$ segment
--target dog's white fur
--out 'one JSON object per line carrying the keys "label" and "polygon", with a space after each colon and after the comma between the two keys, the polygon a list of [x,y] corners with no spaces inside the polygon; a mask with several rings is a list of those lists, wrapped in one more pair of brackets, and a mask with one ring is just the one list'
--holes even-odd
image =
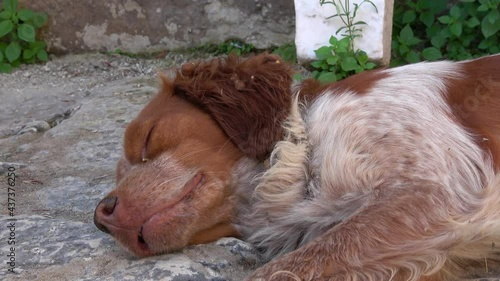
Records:
{"label": "dog's white fur", "polygon": [[[306,262],[310,268],[305,275],[298,275],[305,280],[314,280],[321,277],[325,266],[339,266],[331,280],[420,280],[421,276],[435,275],[440,281],[457,272],[464,261],[488,259],[500,242],[500,176],[496,175],[491,157],[473,141],[470,132],[457,122],[446,99],[448,79],[460,79],[462,64],[446,62],[420,64],[386,70],[387,77],[377,81],[368,93],[362,95],[349,91],[337,92],[329,88],[310,104],[300,104],[296,97],[286,126],[286,137],[274,148],[269,169],[257,178],[257,187],[252,194],[250,210],[243,211],[241,230],[247,234],[249,240],[263,250],[267,261],[314,243],[324,248]],[[267,266],[273,270],[296,271],[301,262],[292,256],[306,258],[302,254],[285,255],[283,262],[272,262]],[[348,224],[351,219],[372,216],[373,221],[364,220],[365,227],[353,227]],[[389,221],[384,222],[377,210],[377,205],[395,205],[387,209]],[[420,210],[421,200],[433,200],[431,209]],[[377,232],[377,226],[385,223],[386,239]],[[404,228],[403,235],[391,237],[391,232],[398,227]],[[411,197],[398,203],[394,197],[403,195]],[[373,236],[356,230],[374,230]],[[356,241],[371,238],[377,241]],[[295,96],[300,96],[300,88]]]}

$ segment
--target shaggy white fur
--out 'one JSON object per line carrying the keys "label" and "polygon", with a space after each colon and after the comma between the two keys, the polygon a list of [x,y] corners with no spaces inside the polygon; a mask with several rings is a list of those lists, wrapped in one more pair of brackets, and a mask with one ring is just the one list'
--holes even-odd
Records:
{"label": "shaggy white fur", "polygon": [[482,261],[494,254],[496,245],[500,244],[500,176],[495,176],[492,160],[478,145],[470,134],[453,116],[451,107],[446,100],[448,81],[461,73],[461,64],[446,62],[417,64],[386,71],[387,77],[378,80],[369,92],[363,95],[348,91],[338,92],[328,89],[309,105],[299,104],[300,89],[291,107],[291,113],[285,125],[285,138],[276,145],[272,154],[269,168],[255,179],[257,186],[250,201],[251,209],[241,216],[242,229],[250,241],[259,247],[267,261],[284,255],[266,266],[278,272],[288,270],[283,264],[293,264],[296,268],[300,258],[314,260],[307,263],[311,269],[304,279],[313,280],[322,276],[325,267],[338,267],[332,280],[420,280],[421,276],[433,275],[436,280],[444,280],[459,272],[460,265],[471,260]]}

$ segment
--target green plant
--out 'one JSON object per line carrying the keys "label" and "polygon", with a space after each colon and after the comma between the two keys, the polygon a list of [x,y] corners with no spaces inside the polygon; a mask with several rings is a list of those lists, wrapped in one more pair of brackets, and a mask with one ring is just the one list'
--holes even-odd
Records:
{"label": "green plant", "polygon": [[43,13],[39,13],[28,9],[18,9],[18,0],[2,0],[2,8],[0,11],[0,72],[6,73],[11,72],[13,67],[17,67],[22,63],[33,63],[37,61],[48,61],[48,55],[45,50],[46,46],[45,42],[36,40],[36,30],[44,25],[47,20],[47,15]]}
{"label": "green plant", "polygon": [[339,41],[335,36],[331,36],[329,42],[330,46],[323,46],[314,51],[318,59],[310,64],[314,68],[313,77],[322,82],[333,82],[344,78],[350,75],[374,68],[376,64],[370,62],[366,53],[361,50],[355,50],[353,43],[354,39],[361,36],[362,26],[367,24],[363,21],[355,21],[357,13],[362,4],[367,3],[371,4],[378,13],[376,6],[369,0],[364,0],[358,4],[353,4],[355,9],[351,10],[350,0],[320,0],[320,5],[330,4],[335,7],[336,13],[328,18],[332,18],[339,17],[344,25],[337,30],[335,34],[340,34],[342,38]]}
{"label": "green plant", "polygon": [[248,44],[240,40],[236,39],[230,39],[218,45],[217,49],[215,52],[216,55],[224,54],[228,54],[232,52],[239,56],[243,54],[247,54],[257,49],[255,47],[253,44]]}
{"label": "green plant", "polygon": [[398,65],[418,62],[422,60],[436,60],[441,59],[462,60],[499,52],[500,8],[500,0],[462,0],[455,2],[450,8],[447,0],[400,0],[395,4],[392,47],[392,65]]}
{"label": "green plant", "polygon": [[318,60],[312,62],[311,66],[315,69],[312,74],[317,79],[322,82],[331,82],[340,80],[350,75],[374,68],[377,64],[370,62],[366,53],[360,50],[354,51],[350,48],[351,42],[348,36],[338,40],[335,36],[331,36],[329,41],[330,45],[328,46],[324,46],[315,51]]}
{"label": "green plant", "polygon": [[207,43],[186,49],[189,52],[198,52],[212,54],[216,56],[219,55],[227,55],[232,52],[240,56],[246,54],[253,52],[258,51],[252,44],[248,44],[241,40],[237,39],[229,39],[219,44]]}
{"label": "green plant", "polygon": [[294,63],[298,62],[297,61],[296,51],[296,47],[294,43],[289,43],[277,47],[272,49],[271,48],[271,53],[275,54],[279,56],[286,61]]}
{"label": "green plant", "polygon": [[360,4],[355,3],[353,4],[354,8],[351,12],[350,1],[348,0],[344,0],[342,4],[341,0],[320,0],[320,5],[330,4],[334,6],[336,10],[336,14],[326,18],[329,19],[339,17],[344,25],[337,30],[336,34],[342,33],[342,37],[348,37],[350,40],[350,48],[354,50],[353,41],[354,39],[361,36],[360,32],[362,31],[361,25],[367,25],[367,23],[363,21],[354,21],[356,17],[357,13],[359,9],[364,3],[368,3],[372,5],[378,13],[378,10],[374,3],[369,0],[363,0]]}

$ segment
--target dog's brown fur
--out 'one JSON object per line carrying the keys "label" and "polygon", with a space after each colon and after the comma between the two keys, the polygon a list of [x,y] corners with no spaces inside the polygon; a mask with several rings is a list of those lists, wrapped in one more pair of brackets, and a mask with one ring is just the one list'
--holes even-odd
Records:
{"label": "dog's brown fur", "polygon": [[268,55],[241,62],[241,59],[235,56],[230,56],[227,60],[219,59],[212,60],[209,64],[205,63],[190,63],[183,65],[173,82],[174,94],[182,97],[202,107],[214,118],[223,129],[231,140],[239,147],[242,152],[252,158],[263,159],[268,156],[274,144],[281,139],[282,135],[281,125],[288,115],[291,101],[291,68],[286,64],[282,63],[280,57]]}
{"label": "dog's brown fur", "polygon": [[[251,275],[249,280],[289,280],[290,275],[305,280],[407,280],[430,281],[453,280],[462,274],[465,265],[479,265],[487,259],[497,259],[500,240],[500,55],[462,63],[439,62],[363,73],[330,85],[322,85],[309,79],[297,87],[295,96],[291,91],[291,68],[274,55],[259,55],[244,61],[236,57],[183,65],[173,80],[164,77],[161,91],[128,127],[125,134],[124,155],[117,167],[117,187],[96,208],[95,223],[102,230],[110,233],[135,255],[146,256],[173,251],[191,244],[206,243],[225,236],[243,237],[256,245],[270,262]],[[478,107],[465,106],[471,102]]]}

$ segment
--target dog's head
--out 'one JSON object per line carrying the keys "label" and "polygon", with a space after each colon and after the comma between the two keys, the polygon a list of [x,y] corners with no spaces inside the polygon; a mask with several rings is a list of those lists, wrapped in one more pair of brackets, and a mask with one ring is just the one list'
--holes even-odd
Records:
{"label": "dog's head", "polygon": [[117,187],[100,202],[95,210],[94,221],[98,228],[113,235],[123,246],[138,256],[146,256],[176,250],[191,244],[210,242],[225,236],[237,235],[230,222],[234,219],[236,201],[232,179],[233,170],[236,162],[243,157],[261,160],[267,156],[274,145],[281,137],[281,123],[287,116],[290,100],[291,69],[279,57],[271,55],[258,55],[243,62],[236,56],[199,63],[184,64],[172,80],[162,76],[163,84],[161,90],[129,125],[125,133],[124,146],[124,156],[119,160],[117,168]]}

